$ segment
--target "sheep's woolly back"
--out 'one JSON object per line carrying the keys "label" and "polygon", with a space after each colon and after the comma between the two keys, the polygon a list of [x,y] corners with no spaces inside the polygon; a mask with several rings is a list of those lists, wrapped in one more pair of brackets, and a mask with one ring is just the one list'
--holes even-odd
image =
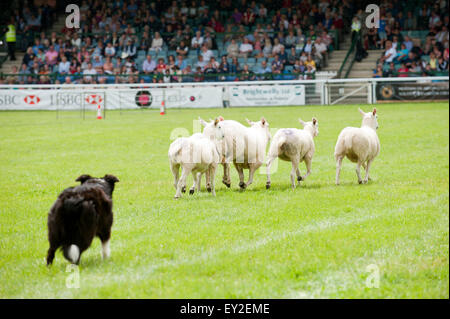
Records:
{"label": "sheep's woolly back", "polygon": [[374,130],[366,127],[359,128],[351,127],[347,127],[340,133],[335,149],[335,158],[347,156],[352,162],[365,162],[376,157],[378,155],[380,148],[379,138]]}

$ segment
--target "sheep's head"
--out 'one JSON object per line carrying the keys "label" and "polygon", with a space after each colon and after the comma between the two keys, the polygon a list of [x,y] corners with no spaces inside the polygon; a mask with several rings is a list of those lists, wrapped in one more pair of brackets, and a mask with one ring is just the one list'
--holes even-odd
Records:
{"label": "sheep's head", "polygon": [[272,138],[269,127],[269,123],[267,121],[263,116],[260,121],[255,122],[251,121],[248,119],[246,119],[247,123],[253,128],[258,128],[263,130],[266,136],[267,140],[269,140]]}
{"label": "sheep's head", "polygon": [[304,129],[309,129],[314,138],[315,137],[319,134],[319,125],[318,120],[314,117],[313,116],[312,121],[306,122],[302,121],[304,120],[299,119],[299,121],[303,126]]}
{"label": "sheep's head", "polygon": [[378,120],[377,111],[375,107],[372,112],[370,112],[366,113],[359,108],[360,109],[358,109],[363,118],[362,122],[362,126],[368,126],[375,130],[378,129],[378,123],[377,118]]}
{"label": "sheep's head", "polygon": [[199,119],[201,123],[204,127],[203,134],[210,137],[214,138],[218,140],[222,140],[224,137],[224,132],[222,122],[219,118],[214,119],[216,120],[211,120],[209,123],[205,121],[199,117]]}

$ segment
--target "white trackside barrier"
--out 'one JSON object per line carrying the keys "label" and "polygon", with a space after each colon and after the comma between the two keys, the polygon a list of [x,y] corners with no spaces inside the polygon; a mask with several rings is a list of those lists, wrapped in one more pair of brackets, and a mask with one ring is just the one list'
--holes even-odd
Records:
{"label": "white trackside barrier", "polygon": [[176,83],[135,84],[80,85],[0,85],[0,110],[75,110],[96,108],[98,104],[92,104],[86,100],[87,94],[93,100],[102,97],[103,109],[128,109],[151,108],[159,109],[160,113],[164,114],[169,108],[213,108],[249,106],[315,105],[325,105],[363,103],[374,104],[383,101],[442,100],[449,100],[449,77],[443,76],[435,77],[337,79],[297,80],[267,81]]}

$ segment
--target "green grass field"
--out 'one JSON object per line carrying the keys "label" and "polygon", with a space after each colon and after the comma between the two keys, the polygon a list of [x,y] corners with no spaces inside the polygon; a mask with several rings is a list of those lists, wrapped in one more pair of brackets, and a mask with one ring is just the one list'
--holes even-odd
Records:
{"label": "green grass field", "polygon": [[[106,120],[97,121],[93,112],[84,122],[76,113],[67,113],[57,120],[54,112],[0,112],[0,298],[449,298],[449,103],[378,104],[381,152],[374,162],[371,171],[372,180],[366,185],[358,185],[353,163],[344,160],[340,186],[335,186],[334,146],[340,130],[346,126],[360,126],[361,118],[356,105],[194,110],[170,110],[166,116],[160,116],[156,110],[117,112],[108,112]],[[299,127],[297,117],[307,120],[316,115],[320,124],[312,175],[294,191],[289,186],[290,163],[280,161],[277,172],[272,175],[272,189],[265,190],[266,175],[257,174],[253,185],[243,192],[239,192],[237,173],[232,166],[232,188],[228,189],[221,183],[222,167],[217,171],[215,199],[207,191],[175,200],[167,154],[173,128],[184,128],[192,132],[193,122],[199,115],[206,119],[218,115],[243,122],[246,117],[255,121],[264,115],[272,128]],[[62,189],[77,184],[73,181],[84,172],[96,176],[112,173],[120,178],[114,194],[115,221],[112,232],[110,260],[101,261],[99,239],[83,254],[79,269],[80,289],[67,288],[65,282],[76,274],[67,267],[68,263],[59,252],[51,269],[44,265],[48,247],[46,222],[48,211]],[[379,272],[379,288],[367,288],[366,280],[376,275],[376,268]],[[361,106],[367,112],[372,106]]]}

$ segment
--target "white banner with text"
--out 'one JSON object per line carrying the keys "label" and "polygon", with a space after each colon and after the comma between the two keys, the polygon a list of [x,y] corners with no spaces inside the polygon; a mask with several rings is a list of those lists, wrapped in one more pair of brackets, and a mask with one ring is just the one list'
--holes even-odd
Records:
{"label": "white banner with text", "polygon": [[106,89],[81,90],[74,87],[64,87],[60,89],[40,89],[32,90],[24,89],[0,90],[0,110],[76,110],[81,108],[90,109],[97,109],[98,105],[111,109],[124,109],[155,108],[159,109],[163,103],[166,108],[200,108],[223,107],[222,97],[223,91],[221,87],[198,87],[194,88],[184,87],[163,89],[163,88]]}
{"label": "white banner with text", "polygon": [[282,85],[260,86],[252,85],[250,86],[236,86],[228,88],[229,92],[230,106],[270,106],[293,105],[305,105],[305,85]]}

